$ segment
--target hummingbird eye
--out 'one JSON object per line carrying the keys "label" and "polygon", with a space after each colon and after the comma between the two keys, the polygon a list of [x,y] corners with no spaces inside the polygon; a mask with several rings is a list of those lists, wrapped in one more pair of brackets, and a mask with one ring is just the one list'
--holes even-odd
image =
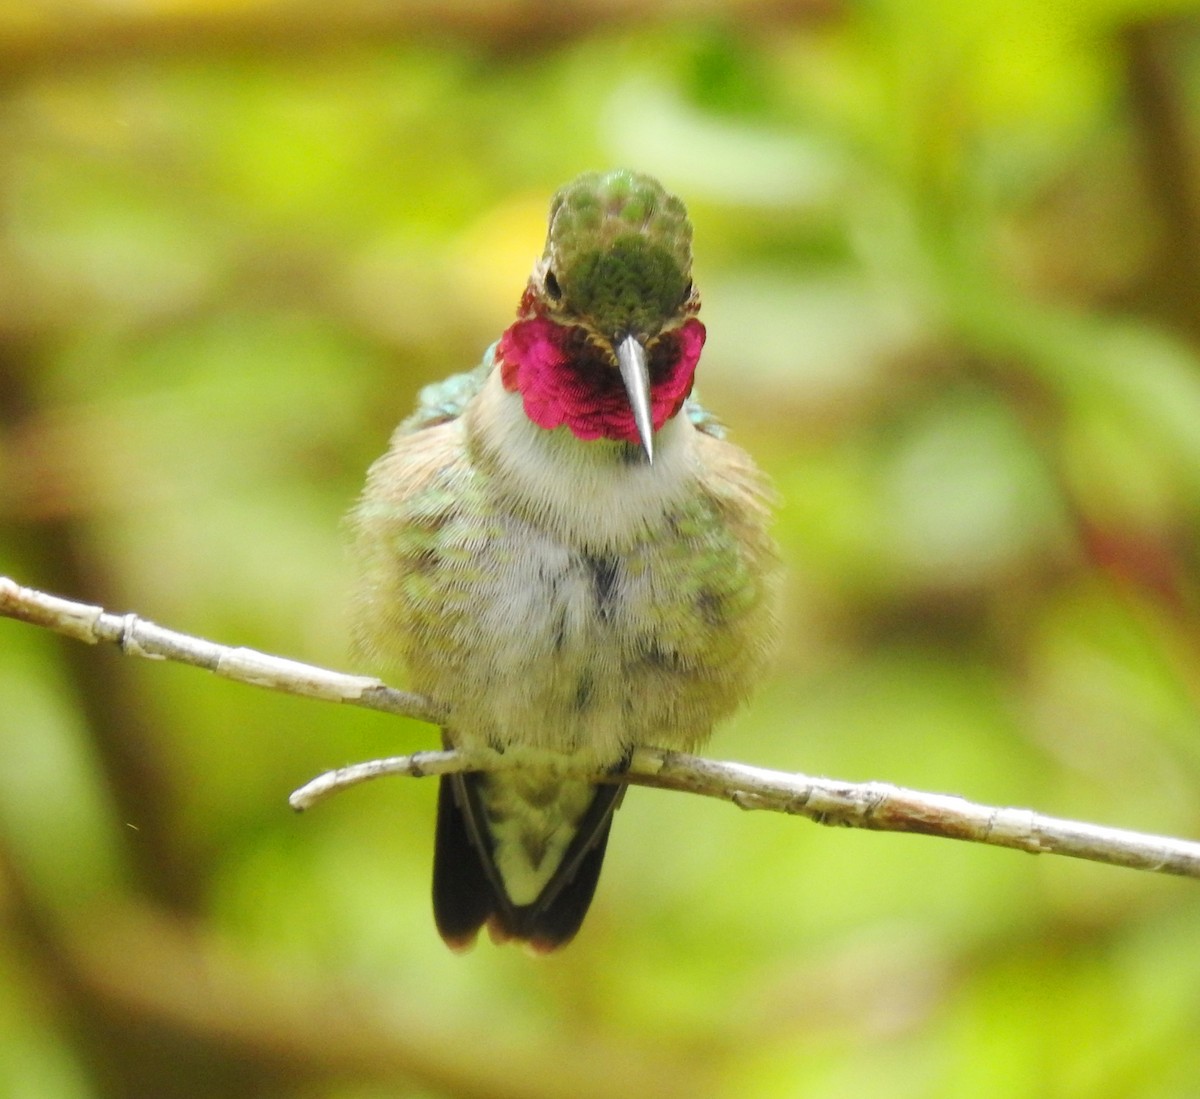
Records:
{"label": "hummingbird eye", "polygon": [[544,280],[544,288],[548,296],[555,301],[559,301],[562,296],[562,292],[556,277],[552,271],[547,271]]}
{"label": "hummingbird eye", "polygon": [[680,304],[683,305],[687,303],[692,296],[694,288],[693,280],[689,279],[685,286],[681,297]]}

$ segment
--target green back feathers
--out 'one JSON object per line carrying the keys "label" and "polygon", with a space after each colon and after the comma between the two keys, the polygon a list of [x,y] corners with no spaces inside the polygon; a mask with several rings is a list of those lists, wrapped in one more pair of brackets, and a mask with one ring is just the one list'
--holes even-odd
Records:
{"label": "green back feathers", "polygon": [[669,317],[676,315],[690,296],[690,278],[692,229],[683,203],[651,177],[623,170],[606,173],[587,173],[561,189],[553,200],[544,260],[558,287],[565,310],[589,322],[608,339],[619,333],[654,334]]}

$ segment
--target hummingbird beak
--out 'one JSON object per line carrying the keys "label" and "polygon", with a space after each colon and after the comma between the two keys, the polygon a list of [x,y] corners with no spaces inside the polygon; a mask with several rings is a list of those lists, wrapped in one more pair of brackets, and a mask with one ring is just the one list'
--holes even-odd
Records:
{"label": "hummingbird beak", "polygon": [[649,380],[645,348],[636,337],[627,334],[616,347],[616,355],[623,383],[629,399],[638,433],[649,465],[653,463],[653,425],[651,412]]}

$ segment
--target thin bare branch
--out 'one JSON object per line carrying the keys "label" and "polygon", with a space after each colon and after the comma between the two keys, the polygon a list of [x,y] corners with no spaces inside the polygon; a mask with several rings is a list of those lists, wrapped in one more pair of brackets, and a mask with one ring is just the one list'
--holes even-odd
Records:
{"label": "thin bare branch", "polygon": [[[650,748],[635,750],[627,772],[594,774],[563,761],[562,772],[585,775],[598,782],[622,782],[725,799],[745,809],[760,809],[805,816],[820,823],[881,831],[910,832],[1018,849],[1032,853],[1052,853],[1154,872],[1200,878],[1200,843],[1045,816],[1031,810],[980,805],[956,796],[916,791],[878,782],[855,783],[777,771]],[[349,675],[241,648],[231,648],[163,628],[134,615],[119,615],[21,586],[0,576],[0,614],[47,628],[88,643],[114,642],[128,654],[193,664],[234,680],[316,699],[347,703],[436,723],[443,708],[425,698],[392,688],[373,678]],[[353,765],[325,773],[293,793],[289,802],[300,811],[335,793],[375,778],[396,775],[419,777],[467,771],[489,771],[522,766],[520,755],[493,752],[428,751]]]}
{"label": "thin bare branch", "polygon": [[327,701],[341,702],[433,723],[439,722],[439,708],[422,696],[390,687],[377,678],[342,673],[241,647],[230,647],[162,627],[134,614],[116,615],[96,606],[72,601],[18,585],[8,577],[0,577],[0,615],[37,625],[90,644],[109,642],[117,644],[125,654],[159,660],[164,659],[200,667],[226,678],[277,691]]}
{"label": "thin bare branch", "polygon": [[[956,796],[922,792],[879,782],[855,783],[712,760],[660,749],[642,748],[635,751],[628,770],[618,775],[562,766],[564,773],[577,773],[598,782],[618,782],[698,794],[730,801],[742,808],[801,815],[822,824],[892,832],[910,832],[1018,849],[1031,853],[1053,853],[1142,870],[1200,878],[1200,843],[1046,816],[1027,809],[983,806]],[[494,751],[463,752],[450,750],[422,752],[347,766],[318,776],[290,795],[291,807],[302,812],[335,793],[375,778],[393,775],[420,777],[470,771],[493,771],[521,765]]]}

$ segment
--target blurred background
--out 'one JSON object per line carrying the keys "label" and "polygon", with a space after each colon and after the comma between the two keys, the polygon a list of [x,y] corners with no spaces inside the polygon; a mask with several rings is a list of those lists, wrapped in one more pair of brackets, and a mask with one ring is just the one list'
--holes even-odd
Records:
{"label": "blurred background", "polygon": [[[472,365],[512,319],[556,187],[583,169],[628,166],[656,174],[690,204],[709,335],[699,389],[776,481],[787,582],[786,642],[776,676],[710,746],[712,756],[856,780],[876,779],[1147,831],[1200,835],[1200,5],[1132,0],[819,0],[640,5],[631,0],[383,2],[8,0],[0,17],[0,570],[26,583],[226,642],[346,667],[344,512],[421,385]],[[487,945],[455,958],[436,939],[427,898],[435,785],[396,779],[356,790],[297,818],[286,794],[327,766],[434,745],[431,727],[258,691],[179,666],[148,664],[0,620],[0,1094],[18,1099],[760,1097],[1192,1099],[1200,1092],[1200,888],[1193,882],[918,837],[856,833],[659,791],[633,790],[620,812],[597,901],[575,945],[544,961]]]}

